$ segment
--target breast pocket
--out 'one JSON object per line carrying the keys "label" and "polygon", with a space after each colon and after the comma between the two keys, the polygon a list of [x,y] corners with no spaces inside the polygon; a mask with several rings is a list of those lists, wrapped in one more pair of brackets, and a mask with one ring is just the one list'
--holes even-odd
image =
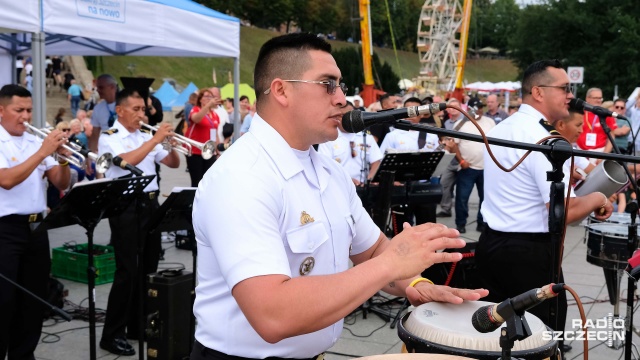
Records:
{"label": "breast pocket", "polygon": [[289,262],[291,272],[294,276],[299,275],[301,276],[319,274],[324,274],[326,269],[321,265],[327,261],[326,256],[322,257],[321,246],[330,239],[322,222],[314,222],[300,227],[289,230],[286,234],[286,238],[290,249]]}

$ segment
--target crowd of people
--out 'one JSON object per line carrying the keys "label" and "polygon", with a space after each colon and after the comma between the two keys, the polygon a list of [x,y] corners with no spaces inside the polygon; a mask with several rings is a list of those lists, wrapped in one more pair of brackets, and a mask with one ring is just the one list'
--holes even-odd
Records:
{"label": "crowd of people", "polygon": [[[47,187],[55,192],[68,190],[75,176],[90,179],[97,175],[92,167],[70,169],[68,161],[51,154],[73,156],[60,146],[71,140],[98,155],[109,153],[156,177],[121,214],[109,220],[116,265],[100,347],[115,354],[131,356],[136,352],[127,339],[139,339],[137,271],[141,260],[146,274],[156,272],[160,253],[160,235],[144,239],[143,253],[137,250],[153,213],[158,207],[160,165],[177,169],[181,160],[175,136],[177,132],[200,143],[212,141],[216,149],[210,158],[196,146],[186,159],[191,186],[198,188],[193,206],[193,224],[199,257],[198,282],[193,310],[197,320],[194,349],[190,359],[318,359],[341,335],[343,318],[380,290],[406,298],[414,305],[436,300],[456,304],[471,300],[500,301],[549,282],[553,259],[548,255],[551,242],[548,225],[549,185],[545,174],[552,167],[543,155],[533,152],[510,174],[499,170],[482,144],[379,124],[351,135],[341,125],[343,113],[363,107],[359,97],[348,103],[342,77],[327,42],[311,34],[291,34],[272,38],[262,46],[254,70],[255,105],[240,97],[240,138],[233,143],[233,100],[223,99],[218,88],[202,88],[190,96],[178,127],[162,121],[162,107],[147,90],[130,86],[119,90],[117,80],[107,73],[97,77],[94,88],[100,99],[89,114],[79,106],[78,86],[70,79],[68,93],[74,120],[66,121],[63,114],[43,140],[28,133],[24,124],[31,121],[31,92],[18,85],[5,85],[0,94],[0,271],[43,297],[50,264],[47,234],[29,231],[47,213]],[[572,95],[567,74],[558,61],[545,60],[532,63],[524,72],[522,96],[517,107],[501,104],[498,95],[446,99],[447,109],[441,113],[410,118],[410,122],[476,135],[481,131],[459,110],[467,110],[487,136],[532,143],[557,132],[581,149],[606,152],[616,147],[628,152],[640,147],[634,136],[640,123],[640,98],[612,101],[610,108],[631,118],[631,125],[606,119],[616,139],[615,145],[602,136],[599,118],[590,112],[568,111]],[[443,151],[453,154],[439,179],[415,179],[442,185],[443,195],[439,203],[404,204],[404,221],[391,240],[363,205],[362,188],[373,179],[386,153]],[[0,281],[0,306],[16,309],[0,327],[0,358],[32,358],[42,328],[42,308],[9,285]],[[484,289],[460,289],[434,284],[419,273],[436,263],[460,261],[462,254],[440,250],[462,248],[466,243],[458,237],[469,224],[469,198],[475,186],[481,205],[476,215],[476,230],[481,233],[475,254]],[[572,198],[566,222],[578,221],[595,211],[596,219],[607,219],[614,210],[608,197],[599,192]],[[386,94],[369,109],[388,109],[443,102],[442,96],[417,97]],[[532,311],[554,330],[564,330],[567,298],[561,293],[558,319],[549,319],[549,303]],[[500,147],[492,149],[499,162],[510,168],[525,151]],[[602,91],[593,87],[587,94],[589,104],[602,105]],[[114,165],[102,176],[115,179],[130,173]],[[455,229],[437,223],[437,218],[455,216]],[[578,163],[590,172],[598,161]],[[565,176],[566,187],[571,187],[572,176]]]}

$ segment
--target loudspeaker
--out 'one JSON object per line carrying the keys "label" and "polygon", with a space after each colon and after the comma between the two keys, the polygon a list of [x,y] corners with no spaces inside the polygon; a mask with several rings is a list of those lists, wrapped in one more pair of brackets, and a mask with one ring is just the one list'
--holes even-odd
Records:
{"label": "loudspeaker", "polygon": [[452,287],[474,289],[480,287],[474,255],[477,242],[468,242],[464,248],[458,249],[445,249],[446,252],[459,252],[463,254],[463,259],[457,263],[443,263],[435,264],[422,272],[422,276],[431,280],[437,285],[444,285],[449,277],[452,277],[448,285]]}
{"label": "loudspeaker", "polygon": [[146,326],[147,348],[147,359],[171,360],[188,358],[191,342],[193,338],[194,324],[192,320],[193,290],[193,273],[182,270],[166,270],[147,275],[147,322]]}

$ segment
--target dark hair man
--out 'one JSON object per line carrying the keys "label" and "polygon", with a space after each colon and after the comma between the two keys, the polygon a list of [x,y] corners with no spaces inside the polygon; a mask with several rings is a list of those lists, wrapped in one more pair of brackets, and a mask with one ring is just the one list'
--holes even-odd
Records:
{"label": "dark hair man", "polygon": [[[200,182],[193,209],[195,230],[200,263],[207,266],[199,266],[194,312],[197,318],[196,343],[190,359],[204,359],[211,354],[258,359],[269,357],[307,359],[322,353],[333,345],[341,332],[343,318],[381,289],[408,298],[414,304],[435,300],[460,303],[465,299],[477,299],[487,294],[485,290],[461,290],[431,285],[415,276],[433,263],[460,260],[461,254],[438,253],[435,249],[464,247],[456,231],[439,224],[428,224],[412,227],[406,225],[403,232],[389,242],[363,209],[350,176],[337,162],[316,152],[311,146],[336,139],[346,99],[339,69],[330,52],[330,44],[312,34],[289,34],[268,40],[260,50],[254,73],[254,82],[257,95],[257,110],[250,129],[211,168]],[[349,259],[358,266],[349,269]]]}

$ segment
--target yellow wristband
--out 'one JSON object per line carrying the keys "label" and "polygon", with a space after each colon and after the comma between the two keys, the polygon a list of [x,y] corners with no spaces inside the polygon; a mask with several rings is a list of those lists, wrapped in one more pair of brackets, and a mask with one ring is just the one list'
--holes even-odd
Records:
{"label": "yellow wristband", "polygon": [[70,162],[66,161],[63,163],[59,163],[60,166],[67,166],[70,164],[68,163]]}
{"label": "yellow wristband", "polygon": [[430,280],[426,278],[421,278],[423,277],[415,279],[410,283],[409,287],[415,287],[415,285],[421,282],[427,282],[433,285],[435,284]]}

